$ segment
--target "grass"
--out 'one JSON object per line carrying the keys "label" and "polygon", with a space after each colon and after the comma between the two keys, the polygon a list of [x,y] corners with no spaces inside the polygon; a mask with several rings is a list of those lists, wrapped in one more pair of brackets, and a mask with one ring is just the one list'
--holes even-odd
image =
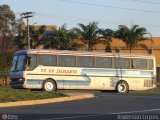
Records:
{"label": "grass", "polygon": [[1,85],[0,90],[0,103],[10,102],[23,101],[33,100],[46,99],[53,98],[62,97],[66,97],[67,95],[61,93],[55,92],[38,91],[33,91],[26,89],[13,89],[9,87],[2,87]]}

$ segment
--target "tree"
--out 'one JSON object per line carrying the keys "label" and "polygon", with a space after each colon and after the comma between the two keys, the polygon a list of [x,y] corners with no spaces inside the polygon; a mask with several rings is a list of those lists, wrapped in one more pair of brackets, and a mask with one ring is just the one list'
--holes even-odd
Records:
{"label": "tree", "polygon": [[[25,48],[28,44],[27,31],[25,24],[23,21],[23,19],[21,19],[17,21],[17,27],[16,34],[17,34],[15,38],[15,45],[17,45],[20,50]],[[30,29],[33,27],[29,26]]]}
{"label": "tree", "polygon": [[112,51],[111,46],[112,38],[114,34],[114,31],[110,29],[101,29],[99,30],[100,36],[101,34],[100,41],[101,41],[106,45],[105,52],[111,52]]}
{"label": "tree", "polygon": [[12,32],[13,23],[15,22],[15,15],[8,5],[0,5],[0,35],[2,43],[2,51],[7,52],[9,48],[10,49],[12,46],[13,48],[13,38],[14,36]]}
{"label": "tree", "polygon": [[8,5],[0,5],[0,44],[1,42],[0,47],[0,71],[1,71],[5,72],[10,70],[10,67],[13,55],[13,51],[11,51],[11,48],[15,46],[13,45],[14,37],[14,31],[15,15]]}
{"label": "tree", "polygon": [[90,22],[89,25],[80,24],[79,22],[78,26],[81,28],[75,28],[75,32],[76,30],[79,35],[81,40],[85,41],[85,42],[87,45],[87,49],[88,51],[92,51],[93,50],[93,46],[98,42],[98,38],[99,32],[98,23],[96,22]]}
{"label": "tree", "polygon": [[[36,48],[38,45],[42,43],[44,39],[43,37],[43,33],[46,29],[45,25],[39,26],[41,27],[37,30],[36,31],[33,25],[29,25],[30,41],[30,45],[32,49]],[[15,44],[18,45],[19,50],[20,49],[24,49],[28,44],[27,29],[23,21],[22,20],[18,22],[17,31],[17,35],[15,39]]]}
{"label": "tree", "polygon": [[142,27],[139,27],[139,25],[132,25],[132,27],[130,28],[126,27],[128,26],[123,25],[119,25],[119,28],[116,32],[114,37],[121,39],[126,45],[129,49],[131,54],[132,49],[135,47],[140,45],[139,43],[140,41],[149,40],[145,37],[143,36],[147,34],[148,34],[146,28]]}
{"label": "tree", "polygon": [[60,26],[58,30],[54,30],[53,33],[54,31],[54,35],[50,41],[48,41],[48,45],[50,44],[52,48],[58,49],[61,50],[77,50],[82,47],[83,47],[83,45],[79,43],[78,44],[77,34],[73,31],[75,30],[70,29],[72,30],[67,30],[66,25],[65,23],[64,26],[63,24],[61,28]]}

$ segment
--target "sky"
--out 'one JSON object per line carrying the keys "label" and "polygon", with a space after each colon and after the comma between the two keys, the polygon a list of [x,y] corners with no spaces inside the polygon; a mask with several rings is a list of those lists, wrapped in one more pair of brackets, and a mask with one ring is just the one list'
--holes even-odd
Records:
{"label": "sky", "polygon": [[11,10],[15,13],[17,18],[20,18],[20,14],[24,12],[34,12],[34,16],[28,20],[30,25],[36,24],[39,25],[55,25],[59,27],[66,23],[67,24],[67,28],[70,29],[74,27],[78,27],[77,23],[81,23],[86,25],[94,21],[98,22],[98,24],[99,28],[116,30],[118,29],[118,25],[126,25],[129,27],[136,24],[136,25],[140,25],[140,27],[145,27],[150,34],[154,37],[159,37],[160,35],[160,1],[158,0],[0,0],[0,5],[6,4],[10,6]]}

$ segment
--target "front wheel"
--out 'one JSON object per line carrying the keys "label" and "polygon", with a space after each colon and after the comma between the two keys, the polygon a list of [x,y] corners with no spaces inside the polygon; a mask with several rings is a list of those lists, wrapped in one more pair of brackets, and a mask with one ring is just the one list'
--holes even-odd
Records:
{"label": "front wheel", "polygon": [[53,91],[51,92],[56,91],[56,83],[52,80],[46,80],[43,85],[43,90],[46,91],[50,92]]}
{"label": "front wheel", "polygon": [[127,83],[123,81],[119,81],[121,82],[118,82],[116,89],[118,93],[127,93],[129,91],[129,87]]}

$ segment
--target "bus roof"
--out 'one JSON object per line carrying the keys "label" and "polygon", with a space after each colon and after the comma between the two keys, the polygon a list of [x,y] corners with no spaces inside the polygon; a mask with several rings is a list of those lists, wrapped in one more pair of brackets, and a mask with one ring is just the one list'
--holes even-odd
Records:
{"label": "bus roof", "polygon": [[106,57],[104,56],[113,57],[124,57],[128,58],[132,57],[147,58],[154,58],[155,56],[151,54],[137,54],[123,53],[119,53],[103,52],[93,52],[79,51],[63,50],[55,50],[39,49],[31,49],[29,50],[22,50],[15,53],[15,55],[22,54],[54,54],[59,55],[57,54],[68,55],[73,55],[78,56],[76,55],[85,56],[97,56],[104,57],[102,56]]}

